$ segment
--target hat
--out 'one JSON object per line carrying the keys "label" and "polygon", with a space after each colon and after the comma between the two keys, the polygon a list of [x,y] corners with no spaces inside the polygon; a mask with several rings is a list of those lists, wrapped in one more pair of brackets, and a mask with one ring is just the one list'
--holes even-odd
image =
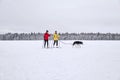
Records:
{"label": "hat", "polygon": [[48,30],[45,31],[48,32]]}

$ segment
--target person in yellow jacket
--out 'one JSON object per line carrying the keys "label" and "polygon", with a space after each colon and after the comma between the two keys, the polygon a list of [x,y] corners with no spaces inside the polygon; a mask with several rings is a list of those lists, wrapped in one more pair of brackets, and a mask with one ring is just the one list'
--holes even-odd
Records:
{"label": "person in yellow jacket", "polygon": [[56,43],[56,47],[58,47],[58,41],[60,36],[56,33],[58,32],[56,30],[55,33],[53,34],[53,38],[54,42],[53,45],[54,47]]}

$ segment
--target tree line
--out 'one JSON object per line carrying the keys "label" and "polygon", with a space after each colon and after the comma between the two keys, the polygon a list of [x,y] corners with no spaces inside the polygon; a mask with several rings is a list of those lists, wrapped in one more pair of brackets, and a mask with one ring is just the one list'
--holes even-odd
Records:
{"label": "tree line", "polygon": [[[116,33],[98,33],[100,32],[96,33],[71,33],[65,32],[67,33],[59,33],[60,37],[60,40],[120,40],[120,34]],[[41,33],[34,33],[30,32],[32,33],[10,33],[0,34],[0,40],[43,40],[43,35],[45,34]],[[50,39],[54,38],[53,37],[53,34],[51,34]]]}

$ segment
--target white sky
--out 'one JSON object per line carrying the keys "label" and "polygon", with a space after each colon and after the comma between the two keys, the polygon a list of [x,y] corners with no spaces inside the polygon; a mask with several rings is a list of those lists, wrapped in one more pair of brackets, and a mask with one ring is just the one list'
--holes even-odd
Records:
{"label": "white sky", "polygon": [[120,0],[0,0],[0,32],[43,32],[47,29],[52,33],[53,32],[56,30],[58,30],[58,32],[112,32],[119,33],[120,31]]}

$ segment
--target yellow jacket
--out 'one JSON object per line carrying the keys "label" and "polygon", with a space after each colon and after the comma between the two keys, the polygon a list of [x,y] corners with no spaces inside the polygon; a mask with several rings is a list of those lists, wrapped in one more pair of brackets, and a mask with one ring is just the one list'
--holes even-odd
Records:
{"label": "yellow jacket", "polygon": [[59,35],[54,33],[53,36],[54,41],[55,40],[59,40]]}

